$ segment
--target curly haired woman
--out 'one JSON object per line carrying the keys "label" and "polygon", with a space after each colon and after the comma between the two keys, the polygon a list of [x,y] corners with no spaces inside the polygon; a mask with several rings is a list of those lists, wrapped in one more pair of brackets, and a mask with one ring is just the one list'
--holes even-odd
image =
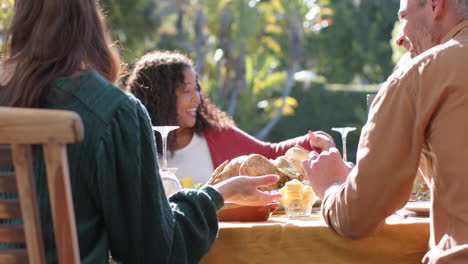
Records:
{"label": "curly haired woman", "polygon": [[[168,149],[172,152],[168,160],[169,167],[178,168],[178,176],[182,178],[189,177],[196,183],[203,183],[207,181],[215,168],[223,162],[241,155],[257,153],[269,158],[275,158],[282,155],[291,147],[298,145],[310,150],[327,149],[334,144],[330,136],[323,132],[317,132],[278,143],[272,143],[260,141],[238,128],[230,117],[211,102],[202,92],[192,61],[184,55],[177,52],[165,51],[153,51],[143,56],[136,64],[128,80],[126,89],[134,94],[146,106],[152,121],[153,125],[179,125],[179,129],[169,137]],[[158,141],[161,138],[157,134]]]}

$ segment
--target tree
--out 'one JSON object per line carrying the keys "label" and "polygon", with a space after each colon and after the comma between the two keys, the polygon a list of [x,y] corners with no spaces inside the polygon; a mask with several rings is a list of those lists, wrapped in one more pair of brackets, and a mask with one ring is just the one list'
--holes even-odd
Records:
{"label": "tree", "polygon": [[160,24],[160,17],[158,14],[159,8],[158,10],[159,1],[147,0],[101,0],[100,4],[106,15],[109,28],[110,28],[113,36],[113,39],[117,41],[121,49],[123,57],[127,61],[132,61],[136,58],[141,56],[157,39],[157,35],[155,34],[155,30]]}
{"label": "tree", "polygon": [[[105,12],[113,36],[121,46],[124,59],[130,63],[149,50],[156,49],[178,50],[189,55],[193,59],[203,87],[215,103],[232,115],[240,127],[263,138],[275,127],[279,119],[286,115],[294,115],[298,102],[292,95],[295,88],[294,74],[302,70],[308,70],[326,78],[328,82],[348,83],[353,81],[366,82],[382,82],[393,68],[392,51],[389,41],[396,17],[398,0],[244,0],[102,0],[100,4]],[[0,24],[4,20],[3,3]],[[13,0],[1,0],[8,3],[12,4]],[[255,116],[255,118],[243,118],[247,116]]]}
{"label": "tree", "polygon": [[373,0],[367,0],[355,1],[351,0],[331,1],[320,1],[322,9],[330,10],[319,14],[324,21],[331,21],[331,25],[317,32],[311,29],[306,41],[306,56],[314,60],[308,64],[313,65],[314,71],[326,77],[328,81],[333,82],[348,83],[357,77],[364,82],[382,82],[391,72],[394,65],[391,59],[392,50],[388,42],[390,38],[394,23],[397,18],[398,0],[377,1]]}
{"label": "tree", "polygon": [[[257,130],[261,125],[266,126],[258,136],[263,137],[273,128],[279,118],[285,114],[292,114],[297,101],[289,96],[294,83],[293,75],[299,67],[302,59],[302,45],[304,37],[302,19],[306,12],[303,1],[287,1],[273,0],[271,1],[229,1],[211,2],[207,6],[208,34],[218,36],[215,48],[217,54],[214,65],[209,63],[204,73],[216,77],[207,84],[211,87],[210,95],[235,118],[242,127],[249,131]],[[248,115],[256,115],[255,119],[240,118]],[[208,15],[220,13],[219,19]]]}
{"label": "tree", "polygon": [[12,0],[2,0],[1,4],[0,5],[0,53],[2,49],[3,51],[3,37],[6,30],[12,18],[13,14],[14,1]]}
{"label": "tree", "polygon": [[114,34],[125,47],[124,56],[128,61],[151,49],[162,49],[179,50],[193,58],[203,89],[216,104],[233,116],[240,127],[263,138],[267,135],[284,115],[293,115],[298,102],[291,95],[295,85],[294,73],[303,70],[310,70],[332,82],[348,83],[354,80],[362,82],[381,82],[392,71],[393,63],[390,59],[392,51],[388,42],[396,16],[398,0],[342,0],[338,1],[324,0],[251,0],[247,1],[229,0],[157,0],[107,0],[103,0],[103,8],[108,11],[109,22]]}
{"label": "tree", "polygon": [[287,103],[287,99],[290,95],[295,82],[294,79],[294,74],[298,71],[302,57],[304,41],[303,14],[300,13],[300,6],[298,2],[290,1],[289,2],[285,9],[286,13],[285,18],[289,34],[288,35],[288,43],[287,76],[285,81],[281,99],[281,103],[274,116],[256,135],[259,139],[264,139],[278,122],[283,114],[283,110]]}
{"label": "tree", "polygon": [[[282,116],[294,114],[294,109],[298,101],[290,96],[295,83],[294,74],[302,69],[311,70],[325,77],[330,81],[347,83],[357,78],[364,82],[381,82],[393,67],[393,62],[389,59],[392,51],[388,42],[395,19],[397,0],[379,1],[364,0],[360,1],[350,0],[333,1],[327,0],[259,0],[244,1],[230,0],[212,0],[172,1],[164,0],[159,2],[160,27],[155,30],[159,40],[154,47],[160,49],[177,49],[190,55],[194,60],[204,88],[215,103],[232,115],[241,127],[251,133],[257,131],[259,137],[265,138]],[[256,118],[242,118],[246,116],[255,116]]]}

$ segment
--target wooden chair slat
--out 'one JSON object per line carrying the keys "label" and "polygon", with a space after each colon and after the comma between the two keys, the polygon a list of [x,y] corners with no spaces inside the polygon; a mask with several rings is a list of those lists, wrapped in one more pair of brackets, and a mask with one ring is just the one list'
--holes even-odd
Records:
{"label": "wooden chair slat", "polygon": [[24,229],[22,224],[0,224],[0,243],[24,243],[25,241]]}
{"label": "wooden chair slat", "polygon": [[18,192],[16,180],[15,173],[1,173],[0,171],[0,193],[4,192],[5,193],[16,193]]}
{"label": "wooden chair slat", "polygon": [[51,203],[55,238],[57,244],[63,246],[58,252],[59,263],[79,263],[79,252],[77,247],[67,247],[72,244],[67,241],[78,241],[75,221],[75,217],[72,199],[66,150],[66,146],[62,144],[52,143],[43,144],[46,165],[48,186],[49,190],[49,195]]}
{"label": "wooden chair slat", "polygon": [[21,210],[24,226],[29,258],[31,263],[45,263],[45,257],[41,227],[40,223],[39,212],[37,204],[37,199],[36,188],[33,175],[31,145],[12,144],[12,154],[15,170],[19,197],[20,197]]}
{"label": "wooden chair slat", "polygon": [[21,217],[21,210],[19,201],[15,199],[9,200],[0,199],[0,219],[19,218]]}
{"label": "wooden chair slat", "polygon": [[23,264],[28,263],[28,257],[26,249],[0,249],[0,263],[19,264]]}

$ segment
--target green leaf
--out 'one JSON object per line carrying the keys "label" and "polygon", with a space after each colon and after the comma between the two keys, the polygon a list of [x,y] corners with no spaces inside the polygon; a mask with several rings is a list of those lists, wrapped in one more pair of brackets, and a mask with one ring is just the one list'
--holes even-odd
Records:
{"label": "green leaf", "polygon": [[253,92],[254,94],[258,94],[266,89],[271,88],[274,86],[277,87],[282,87],[287,76],[286,72],[276,72],[269,75],[264,79],[257,79],[255,83],[254,82]]}

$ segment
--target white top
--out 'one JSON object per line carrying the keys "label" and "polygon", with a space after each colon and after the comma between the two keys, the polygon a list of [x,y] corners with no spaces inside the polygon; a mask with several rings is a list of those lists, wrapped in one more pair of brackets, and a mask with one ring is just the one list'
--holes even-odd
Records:
{"label": "white top", "polygon": [[211,176],[214,170],[212,161],[207,142],[203,135],[194,134],[190,143],[185,147],[174,152],[174,156],[168,151],[168,168],[177,168],[176,176],[179,180],[187,177],[192,178],[194,184],[202,183],[205,184]]}

